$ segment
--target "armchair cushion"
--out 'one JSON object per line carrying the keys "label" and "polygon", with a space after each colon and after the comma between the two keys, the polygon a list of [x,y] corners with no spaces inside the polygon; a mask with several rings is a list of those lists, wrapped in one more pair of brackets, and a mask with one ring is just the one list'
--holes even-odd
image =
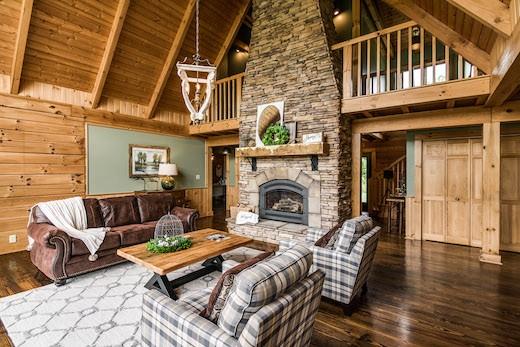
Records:
{"label": "armchair cushion", "polygon": [[205,309],[201,311],[200,315],[205,318],[215,323],[217,322],[221,312],[233,287],[237,275],[244,270],[271,256],[275,252],[264,252],[242,263],[240,263],[232,268],[224,272],[220,278],[212,291]]}
{"label": "armchair cushion", "polygon": [[215,324],[199,316],[199,311],[194,307],[192,303],[188,304],[187,301],[174,301],[170,298],[156,290],[150,290],[143,295],[143,310],[141,328],[143,346],[177,346],[181,347],[188,346],[237,346],[237,340],[230,336]]}
{"label": "armchair cushion", "polygon": [[338,238],[335,244],[335,249],[338,251],[349,254],[352,250],[357,242],[359,238],[368,232],[373,228],[373,222],[371,218],[364,215],[362,215],[357,217],[347,220],[343,225],[338,234]]}
{"label": "armchair cushion", "polygon": [[159,220],[163,216],[167,214],[174,206],[173,198],[171,193],[155,193],[151,194],[147,194],[137,195],[137,201],[141,222],[142,223]]}
{"label": "armchair cushion", "polygon": [[236,283],[223,308],[217,323],[219,327],[233,337],[238,338],[241,334],[250,317],[256,313],[261,307],[273,301],[281,295],[289,287],[295,283],[306,277],[312,263],[312,252],[306,247],[299,245],[295,246],[271,258],[267,261],[261,262],[243,271],[237,276]]}

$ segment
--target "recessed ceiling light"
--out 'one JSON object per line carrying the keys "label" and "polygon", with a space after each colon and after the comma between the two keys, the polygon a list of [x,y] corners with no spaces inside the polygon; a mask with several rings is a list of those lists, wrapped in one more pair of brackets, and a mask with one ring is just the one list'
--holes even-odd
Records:
{"label": "recessed ceiling light", "polygon": [[340,10],[336,8],[333,13],[335,16],[339,15],[340,14]]}

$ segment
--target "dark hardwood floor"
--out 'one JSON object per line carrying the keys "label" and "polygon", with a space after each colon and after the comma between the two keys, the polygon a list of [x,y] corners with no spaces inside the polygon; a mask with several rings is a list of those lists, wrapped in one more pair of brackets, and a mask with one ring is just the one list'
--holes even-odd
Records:
{"label": "dark hardwood floor", "polygon": [[[367,294],[359,309],[350,317],[344,316],[340,307],[323,300],[315,324],[312,347],[343,346],[402,346],[406,345],[429,346],[520,346],[520,254],[502,252],[504,266],[483,264],[478,261],[479,249],[432,242],[420,242],[406,241],[383,232],[378,248]],[[36,270],[31,263],[27,251],[0,256],[0,297],[16,293],[50,283],[47,279],[35,278]],[[198,227],[226,227],[221,215],[217,215],[213,218],[202,218]],[[0,326],[0,346],[9,346],[8,337]]]}

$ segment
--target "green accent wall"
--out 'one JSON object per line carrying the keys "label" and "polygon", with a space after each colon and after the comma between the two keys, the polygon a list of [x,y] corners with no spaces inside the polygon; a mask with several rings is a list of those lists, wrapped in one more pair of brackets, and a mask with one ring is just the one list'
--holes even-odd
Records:
{"label": "green accent wall", "polygon": [[415,142],[414,144],[415,138],[415,132],[409,131],[406,135],[406,191],[408,197],[415,197]]}
{"label": "green accent wall", "polygon": [[229,177],[227,177],[227,184],[230,186],[235,186],[235,165],[236,161],[235,158],[235,154],[234,149],[230,151],[228,155],[229,165]]}
{"label": "green accent wall", "polygon": [[[103,194],[132,192],[143,189],[143,181],[129,178],[129,144],[170,147],[170,162],[177,164],[179,175],[175,177],[177,184],[177,188],[200,188],[205,186],[205,142],[199,139],[175,136],[159,135],[145,132],[125,130],[98,126],[88,125],[88,194]],[[156,185],[149,182],[147,189],[155,189]],[[196,175],[200,175],[200,179],[196,180]]]}

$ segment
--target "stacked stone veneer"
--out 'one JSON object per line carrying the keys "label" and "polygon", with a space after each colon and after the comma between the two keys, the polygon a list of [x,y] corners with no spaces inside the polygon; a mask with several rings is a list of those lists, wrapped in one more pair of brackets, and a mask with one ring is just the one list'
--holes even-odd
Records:
{"label": "stacked stone veneer", "polygon": [[313,212],[309,216],[309,226],[305,226],[273,221],[263,221],[256,225],[238,226],[228,220],[229,231],[252,236],[260,240],[275,242],[287,238],[303,239],[309,227],[328,229],[335,225],[341,217],[350,215],[350,125],[340,114],[341,100],[337,70],[329,46],[333,36],[332,15],[332,1],[304,0],[285,1],[271,0],[253,0],[253,26],[249,60],[247,65],[242,94],[240,125],[240,147],[255,146],[256,113],[258,105],[283,100],[285,104],[284,122],[297,121],[297,142],[302,142],[302,134],[322,132],[330,147],[328,156],[319,156],[318,171],[312,171],[310,156],[257,158],[257,172],[252,171],[250,159],[240,158],[239,188],[240,192],[239,202],[243,206],[249,206],[258,212],[259,197],[258,184],[280,177],[284,179],[306,179],[313,188]]}

